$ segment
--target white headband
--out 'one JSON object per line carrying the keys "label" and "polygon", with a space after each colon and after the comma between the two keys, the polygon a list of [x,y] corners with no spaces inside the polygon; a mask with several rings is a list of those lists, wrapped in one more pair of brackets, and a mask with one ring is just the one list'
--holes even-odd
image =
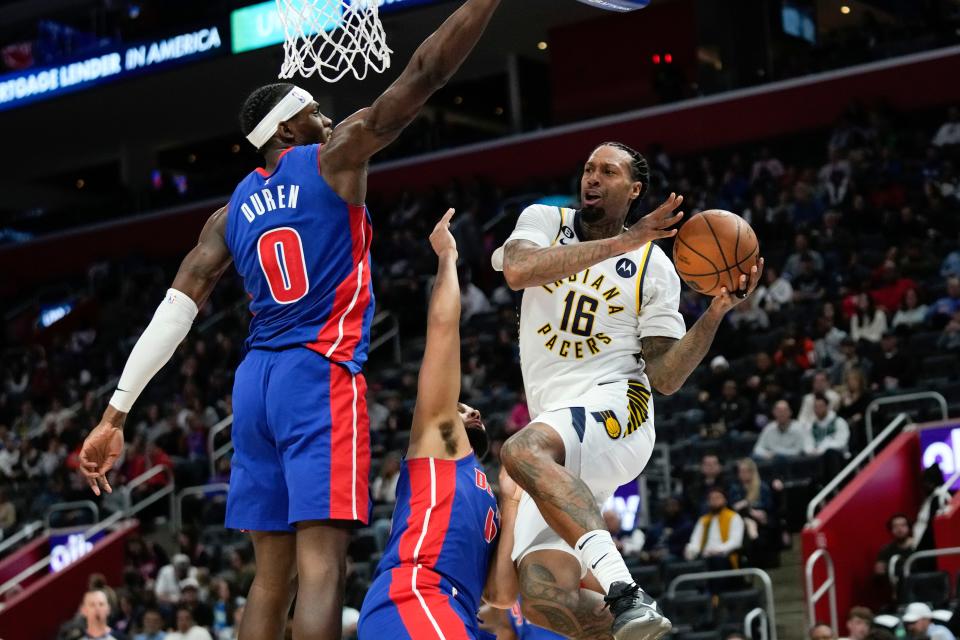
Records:
{"label": "white headband", "polygon": [[246,138],[257,150],[264,146],[276,132],[279,124],[293,117],[314,100],[312,95],[304,89],[294,86],[291,90],[258,124]]}

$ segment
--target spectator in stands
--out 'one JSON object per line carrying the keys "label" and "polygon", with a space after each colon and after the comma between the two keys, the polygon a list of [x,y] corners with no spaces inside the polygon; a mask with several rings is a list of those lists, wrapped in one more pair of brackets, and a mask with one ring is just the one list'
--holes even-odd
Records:
{"label": "spectator in stands", "polygon": [[841,471],[849,452],[849,442],[850,436],[848,423],[829,407],[829,399],[823,394],[818,393],[815,397],[814,404],[814,420],[810,423],[802,425],[805,431],[805,437],[804,454],[820,460],[820,479],[831,478]]}
{"label": "spectator in stands", "polygon": [[888,331],[883,337],[880,343],[881,351],[874,365],[872,374],[874,390],[894,391],[911,386],[914,378],[912,360],[899,352],[899,339],[897,335]]}
{"label": "spectator in stands", "polygon": [[848,636],[845,640],[865,640],[872,627],[874,617],[873,613],[869,608],[861,606],[855,606],[850,609],[847,617],[846,624]]}
{"label": "spectator in stands", "polygon": [[[893,540],[883,547],[878,553],[874,568],[874,574],[878,577],[886,579],[888,575],[889,565],[893,558],[897,556],[906,556],[914,550],[914,542],[911,536],[911,526],[906,514],[895,514],[887,521],[887,528]],[[902,568],[902,562],[898,562],[898,570]]]}
{"label": "spectator in stands", "polygon": [[852,368],[847,371],[844,377],[844,383],[840,391],[840,406],[837,410],[837,414],[847,421],[850,434],[850,441],[849,446],[851,453],[858,453],[866,445],[865,420],[866,410],[873,398],[866,381],[866,377],[862,369]]}
{"label": "spectator in stands", "polygon": [[639,557],[645,545],[645,536],[643,532],[639,527],[635,527],[632,531],[623,531],[620,515],[614,510],[608,508],[602,515],[607,529],[610,533],[618,550],[626,558],[634,558]]}
{"label": "spectator in stands", "polygon": [[391,452],[384,458],[379,471],[371,486],[371,493],[375,502],[381,504],[393,504],[396,500],[396,490],[401,468],[401,459],[399,453],[395,452]]}
{"label": "spectator in stands", "polygon": [[848,334],[836,326],[836,311],[832,302],[828,302],[823,305],[821,314],[817,319],[816,325],[815,354],[817,364],[821,368],[831,367],[835,364],[844,360],[844,356],[840,345],[848,338]]}
{"label": "spectator in stands", "polygon": [[468,324],[470,319],[475,315],[479,314],[490,313],[493,308],[486,296],[478,286],[472,282],[470,269],[464,267],[459,268],[461,288],[461,324]]}
{"label": "spectator in stands", "polygon": [[42,418],[35,410],[33,404],[30,400],[24,400],[21,405],[21,412],[13,422],[12,427],[14,433],[19,437],[35,437],[38,435],[37,431],[42,423]]}
{"label": "spectator in stands", "polygon": [[771,265],[765,265],[764,282],[754,291],[755,304],[768,313],[775,316],[790,306],[793,300],[793,288],[790,282],[780,274],[776,268]]}
{"label": "spectator in stands", "polygon": [[824,262],[822,257],[819,252],[811,249],[808,235],[804,233],[797,233],[794,238],[794,252],[788,256],[783,268],[783,275],[792,282],[801,271],[801,264],[806,256],[812,263],[812,272],[817,273],[822,273],[824,266]]}
{"label": "spectator in stands", "polygon": [[739,393],[737,382],[733,379],[729,379],[724,382],[720,396],[716,401],[712,402],[709,408],[708,418],[711,423],[719,424],[722,432],[740,432],[753,430],[753,408],[751,402]]}
{"label": "spectator in stands", "polygon": [[924,324],[929,307],[921,303],[919,295],[916,289],[910,288],[905,294],[902,302],[892,320],[892,326],[896,329],[902,329],[906,331],[912,331]]}
{"label": "spectator in stands", "polygon": [[955,249],[945,256],[941,264],[939,272],[942,278],[960,277],[960,233],[958,236]]}
{"label": "spectator in stands", "polygon": [[800,255],[799,265],[791,280],[791,284],[793,288],[793,303],[808,310],[826,297],[825,282],[822,269],[818,270],[812,253],[808,252]]}
{"label": "spectator in stands", "polygon": [[521,391],[518,398],[507,417],[505,425],[506,436],[509,436],[525,427],[531,422],[531,418],[528,407],[525,391]]}
{"label": "spectator in stands", "polygon": [[647,561],[657,562],[682,559],[694,525],[693,520],[684,508],[682,500],[677,497],[669,497],[664,503],[660,518],[656,520],[647,528],[645,549],[642,557]]}
{"label": "spectator in stands", "polygon": [[924,602],[915,602],[908,605],[901,619],[910,637],[916,639],[941,640],[957,640],[952,632],[946,627],[933,622],[932,609]]}
{"label": "spectator in stands", "polygon": [[176,631],[167,634],[164,640],[213,640],[211,634],[203,627],[198,625],[193,618],[190,609],[184,606],[180,606],[176,612]]}
{"label": "spectator in stands", "polygon": [[851,318],[851,329],[850,334],[855,342],[879,343],[888,326],[886,314],[883,310],[877,307],[872,297],[867,293],[860,293],[856,300],[856,311]]}
{"label": "spectator in stands", "polygon": [[831,626],[825,623],[816,623],[809,631],[808,635],[810,640],[836,640],[836,637]]}
{"label": "spectator in stands", "polygon": [[832,385],[841,385],[845,384],[845,375],[851,370],[855,369],[861,372],[864,376],[865,383],[869,378],[873,365],[872,361],[862,355],[858,351],[856,343],[852,338],[848,337],[842,340],[840,346],[840,360],[833,365],[829,371],[829,378]]}
{"label": "spectator in stands", "polygon": [[687,490],[686,494],[693,506],[698,512],[702,512],[706,507],[707,499],[709,491],[717,487],[726,490],[726,479],[718,455],[714,453],[709,453],[702,456],[699,473],[693,480]]}
{"label": "spectator in stands", "polygon": [[746,538],[750,547],[758,551],[768,547],[769,537],[764,535],[773,523],[773,496],[769,485],[762,481],[756,462],[748,457],[737,462],[737,480],[730,485],[729,496],[732,508],[744,519]]}
{"label": "spectator in stands", "polygon": [[110,613],[110,607],[106,594],[99,590],[90,590],[84,594],[80,610],[85,622],[84,634],[81,640],[126,640],[125,636],[118,632],[114,632],[107,623]]}
{"label": "spectator in stands", "polygon": [[20,452],[19,441],[12,433],[8,433],[4,440],[4,447],[0,452],[0,477],[12,480],[19,478],[21,472],[19,463],[20,461]]}
{"label": "spectator in stands", "polygon": [[960,309],[960,277],[956,276],[947,278],[946,285],[946,295],[942,297],[932,304],[929,309],[927,319],[935,328],[939,329],[946,325],[950,320]]}
{"label": "spectator in stands", "polygon": [[8,496],[5,488],[0,485],[0,539],[4,538],[12,532],[17,522],[17,516],[15,506]]}
{"label": "spectator in stands", "polygon": [[133,640],[165,640],[166,634],[163,629],[163,617],[158,609],[154,608],[149,608],[143,613],[142,624],[143,628],[141,633],[135,635]]}
{"label": "spectator in stands", "polygon": [[739,551],[743,545],[744,523],[740,515],[728,507],[725,491],[719,487],[713,487],[708,494],[708,511],[697,521],[685,550],[686,560],[704,559],[711,570],[723,570],[739,567]]}
{"label": "spectator in stands", "polygon": [[960,351],[960,311],[958,311],[946,325],[937,342],[937,348],[944,352],[956,352]]}
{"label": "spectator in stands", "polygon": [[145,539],[138,533],[133,533],[126,539],[125,548],[125,558],[128,566],[134,568],[145,584],[152,581],[156,578],[161,567],[165,566],[169,560],[163,548],[151,541]]}
{"label": "spectator in stands", "polygon": [[181,593],[180,606],[189,609],[193,620],[200,626],[208,627],[213,625],[213,609],[201,599],[200,589],[200,585],[197,579],[193,578],[187,578],[180,583]]}
{"label": "spectator in stands", "polygon": [[157,576],[154,590],[158,603],[162,606],[176,605],[180,602],[182,591],[182,584],[189,579],[196,580],[197,569],[190,564],[190,558],[186,554],[178,553],[172,558],[172,563],[161,568]]}
{"label": "spectator in stands", "polygon": [[782,162],[777,158],[771,155],[769,147],[763,146],[760,150],[757,160],[753,163],[751,173],[751,181],[756,182],[765,175],[776,180],[783,176],[785,170]]}
{"label": "spectator in stands", "polygon": [[753,450],[753,457],[760,462],[767,461],[792,458],[802,455],[805,439],[803,430],[799,423],[792,418],[792,411],[788,403],[784,400],[780,400],[773,407],[773,421],[764,428]]}
{"label": "spectator in stands", "polygon": [[954,106],[949,109],[946,121],[939,127],[931,142],[934,147],[954,147],[960,144],[960,108]]}
{"label": "spectator in stands", "polygon": [[797,417],[797,421],[804,425],[809,425],[813,423],[816,418],[814,410],[814,403],[816,395],[822,395],[826,397],[831,411],[836,410],[840,404],[840,394],[831,388],[828,374],[824,371],[817,371],[812,378],[811,387],[811,392],[805,394],[802,400],[800,410]]}

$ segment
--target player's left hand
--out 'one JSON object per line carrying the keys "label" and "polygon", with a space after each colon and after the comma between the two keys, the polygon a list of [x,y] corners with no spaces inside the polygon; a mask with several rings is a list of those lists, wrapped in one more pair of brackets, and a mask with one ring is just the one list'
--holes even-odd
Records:
{"label": "player's left hand", "polygon": [[764,259],[760,258],[757,263],[751,269],[750,275],[741,275],[738,290],[734,292],[729,291],[726,287],[723,287],[720,294],[714,297],[710,306],[710,311],[721,314],[725,314],[749,297],[760,283],[764,266]]}
{"label": "player's left hand", "polygon": [[432,248],[438,256],[451,251],[456,252],[457,248],[456,241],[449,229],[450,221],[455,213],[455,209],[450,208],[436,225],[429,238]]}

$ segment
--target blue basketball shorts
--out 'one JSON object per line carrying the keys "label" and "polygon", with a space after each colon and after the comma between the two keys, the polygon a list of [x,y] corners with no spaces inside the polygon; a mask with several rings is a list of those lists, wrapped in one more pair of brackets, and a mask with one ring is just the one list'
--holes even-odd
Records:
{"label": "blue basketball shorts", "polygon": [[250,350],[236,371],[233,393],[233,412],[232,439],[234,447],[226,517],[226,527],[256,531],[293,531],[296,522],[322,520],[342,520],[368,522],[371,507],[368,487],[370,463],[369,422],[365,401],[366,385],[364,378],[306,348],[292,348],[280,351]]}

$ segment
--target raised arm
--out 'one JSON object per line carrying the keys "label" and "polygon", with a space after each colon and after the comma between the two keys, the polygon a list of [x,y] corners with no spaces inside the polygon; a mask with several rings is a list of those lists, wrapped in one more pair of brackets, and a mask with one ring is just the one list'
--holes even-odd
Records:
{"label": "raised arm", "polygon": [[201,232],[197,246],[185,257],[170,289],[130,354],[119,381],[118,386],[99,423],[84,441],[80,454],[80,470],[95,494],[99,496],[101,487],[109,493],[113,490],[105,477],[123,450],[123,426],[127,415],[136,399],[151,379],[169,360],[190,329],[200,307],[206,301],[220,277],[233,261],[224,239],[227,217],[226,208],[221,208],[210,217]]}
{"label": "raised arm", "polygon": [[371,106],[352,115],[336,128],[324,153],[324,172],[354,168],[365,165],[370,157],[396,139],[400,133],[420,112],[427,100],[448,82],[478,42],[501,0],[468,0],[418,47],[404,71]]}
{"label": "raised arm", "polygon": [[762,275],[763,261],[761,257],[758,266],[752,267],[749,281],[744,274],[740,281],[741,291],[747,294],[742,297],[723,289],[720,295],[714,297],[708,309],[681,339],[656,336],[641,338],[642,356],[646,365],[646,372],[652,386],[659,392],[667,396],[676,392],[708,353],[723,317],[735,306],[744,300],[756,287]]}
{"label": "raised arm", "polygon": [[456,265],[458,254],[455,241],[448,227],[455,210],[449,209],[430,235],[430,243],[440,260],[429,306],[425,352],[419,373],[418,390],[408,453],[410,457],[432,456],[453,459],[469,452],[469,444],[458,411],[461,378],[460,357],[460,290]]}
{"label": "raised arm", "polygon": [[505,244],[503,258],[503,274],[511,289],[518,290],[539,286],[560,280],[610,258],[640,247],[651,241],[675,235],[677,231],[668,229],[679,222],[683,212],[673,213],[683,201],[683,197],[672,194],[657,209],[640,220],[627,230],[614,237],[568,245],[557,245],[542,248],[527,240],[513,240]]}

